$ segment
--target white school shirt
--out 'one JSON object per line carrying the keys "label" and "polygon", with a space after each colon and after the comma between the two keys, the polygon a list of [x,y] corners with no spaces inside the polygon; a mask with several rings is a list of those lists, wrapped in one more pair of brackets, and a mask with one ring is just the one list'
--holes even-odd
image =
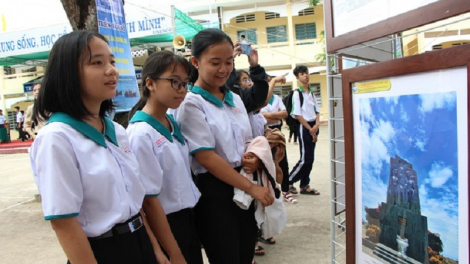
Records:
{"label": "white school shirt", "polygon": [[110,230],[114,225],[124,222],[140,212],[145,192],[139,178],[139,165],[129,146],[126,132],[122,126],[105,118],[105,136],[92,126],[80,120],[75,119],[64,113],[54,113],[49,119],[46,126],[41,129],[32,146],[30,156],[34,177],[41,195],[43,212],[46,220],[71,217],[76,217],[83,230],[88,237],[96,237]]}
{"label": "white school shirt", "polygon": [[171,115],[166,115],[169,121],[173,132],[169,130],[157,120],[153,117],[142,111],[137,111],[130,121],[127,131],[129,138],[130,146],[137,159],[140,164],[140,179],[146,191],[146,196],[157,196],[166,214],[168,214],[188,208],[193,208],[198,201],[201,195],[194,183],[191,176],[189,149],[176,123]]}
{"label": "white school shirt", "polygon": [[302,92],[303,98],[303,103],[301,108],[300,100],[298,92],[294,92],[293,97],[292,95],[293,105],[291,115],[294,119],[296,115],[301,115],[307,122],[311,122],[315,121],[317,117],[316,113],[321,111],[317,103],[316,98],[312,90],[308,92],[304,90],[299,85],[299,92]]}
{"label": "white school shirt", "polygon": [[[234,168],[242,165],[242,157],[245,151],[245,143],[252,139],[251,127],[244,104],[239,96],[230,91],[225,91],[225,96],[223,102],[209,92],[198,86],[194,85],[192,91],[188,93],[185,99],[176,112],[176,119],[183,135],[188,142],[189,150],[191,155],[201,150],[213,150]],[[192,159],[192,165],[191,167],[196,175],[207,172],[207,169],[198,163],[196,159]]]}
{"label": "white school shirt", "polygon": [[[286,108],[281,98],[277,95],[273,94],[268,104],[259,111],[262,113],[266,113],[264,112],[272,113],[276,113],[280,111],[286,111]],[[279,125],[281,124],[281,120],[277,122],[272,124],[267,124],[270,126],[274,126]]]}
{"label": "white school shirt", "polygon": [[267,122],[263,115],[260,112],[256,113],[250,112],[248,115],[252,131],[252,138],[255,138],[259,136],[264,136],[264,126],[267,125]]}
{"label": "white school shirt", "polygon": [[0,125],[4,124],[6,120],[5,116],[4,115],[0,115]]}
{"label": "white school shirt", "polygon": [[16,116],[16,122],[18,123],[23,122],[23,116],[21,112],[18,112]]}

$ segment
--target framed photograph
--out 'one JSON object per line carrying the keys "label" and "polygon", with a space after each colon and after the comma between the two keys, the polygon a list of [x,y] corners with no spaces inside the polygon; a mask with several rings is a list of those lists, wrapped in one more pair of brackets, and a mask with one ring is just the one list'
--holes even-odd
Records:
{"label": "framed photograph", "polygon": [[427,24],[465,13],[470,11],[470,1],[462,0],[417,0],[413,1],[401,0],[324,0],[325,16],[325,31],[327,43],[327,52],[332,52],[372,40],[398,33]]}
{"label": "framed photograph", "polygon": [[469,123],[470,45],[456,47],[343,71],[343,91],[345,130],[345,140],[347,264],[430,263],[469,263],[469,175],[468,171],[469,155]]}

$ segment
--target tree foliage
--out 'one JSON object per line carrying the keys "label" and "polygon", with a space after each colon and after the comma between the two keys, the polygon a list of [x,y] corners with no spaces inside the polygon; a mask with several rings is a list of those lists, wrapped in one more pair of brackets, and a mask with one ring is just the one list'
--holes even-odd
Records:
{"label": "tree foliage", "polygon": [[320,0],[310,0],[310,6],[317,6],[320,2]]}
{"label": "tree foliage", "polygon": [[443,243],[438,233],[433,233],[429,231],[428,232],[428,245],[432,250],[437,252],[440,253],[443,251]]}
{"label": "tree foliage", "polygon": [[366,235],[369,239],[370,241],[374,243],[378,243],[379,241],[380,234],[381,232],[380,227],[377,226],[373,224],[371,224],[367,227],[366,231]]}

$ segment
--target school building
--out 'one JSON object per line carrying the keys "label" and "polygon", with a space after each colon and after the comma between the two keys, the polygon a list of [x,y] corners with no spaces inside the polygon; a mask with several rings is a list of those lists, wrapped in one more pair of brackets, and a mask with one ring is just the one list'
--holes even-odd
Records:
{"label": "school building", "polygon": [[[224,31],[234,40],[240,39],[240,35],[245,35],[247,39],[259,53],[259,62],[266,70],[269,75],[276,76],[287,73],[287,84],[276,86],[275,93],[284,97],[290,90],[298,86],[295,77],[292,72],[297,65],[304,65],[309,68],[311,85],[314,89],[320,107],[320,121],[324,122],[328,121],[328,100],[325,63],[320,60],[324,53],[324,28],[323,5],[309,6],[309,1],[293,1],[289,0],[275,1],[258,0],[245,1],[220,0],[209,5],[203,1],[175,1],[175,7],[205,27],[219,27]],[[470,42],[470,21],[463,15],[451,19],[454,23],[441,27],[436,27],[432,25],[403,32],[402,50],[404,57],[432,50],[463,44]],[[24,109],[33,102],[32,87],[31,83],[43,75],[46,61],[36,61],[34,65],[25,66],[20,64],[5,66],[0,66],[0,107],[11,123],[14,119],[13,106],[19,106]],[[243,55],[235,59],[235,65],[237,69],[248,69],[247,57]],[[153,44],[163,49],[172,49],[171,42]],[[134,64],[141,65],[144,58],[134,58]],[[147,8],[157,7],[152,5]]]}
{"label": "school building", "polygon": [[[326,70],[324,62],[320,62],[316,57],[324,52],[324,28],[323,5],[309,6],[309,2],[277,1],[236,1],[223,0],[217,2],[217,6],[198,5],[194,1],[177,7],[188,14],[191,18],[202,23],[218,23],[221,29],[225,32],[234,40],[240,40],[240,35],[245,35],[246,39],[258,52],[260,65],[264,67],[269,75],[276,76],[287,73],[287,84],[276,86],[275,93],[282,97],[298,86],[293,70],[297,65],[304,65],[309,68],[311,88],[313,87],[319,104],[322,122],[327,122],[328,118]],[[245,55],[235,58],[235,65],[237,69],[248,69],[249,65]]]}

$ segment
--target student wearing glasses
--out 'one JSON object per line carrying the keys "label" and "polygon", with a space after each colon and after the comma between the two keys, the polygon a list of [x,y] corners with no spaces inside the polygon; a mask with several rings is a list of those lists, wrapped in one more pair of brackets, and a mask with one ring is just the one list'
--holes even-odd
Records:
{"label": "student wearing glasses", "polygon": [[[146,191],[143,207],[150,225],[154,231],[157,238],[173,233],[178,246],[169,246],[176,251],[180,250],[188,263],[201,264],[203,263],[200,243],[196,231],[194,215],[192,210],[198,201],[201,194],[195,185],[191,176],[189,148],[172,115],[167,114],[167,110],[178,108],[187,95],[188,77],[191,68],[187,60],[169,51],[162,51],[151,54],[146,61],[142,71],[143,81],[143,96],[130,112],[130,123],[127,129],[131,148],[140,164],[141,172],[140,177]],[[158,231],[164,228],[161,223],[160,217],[166,215],[171,230]],[[170,256],[171,263],[178,263],[171,254],[167,249]]]}

